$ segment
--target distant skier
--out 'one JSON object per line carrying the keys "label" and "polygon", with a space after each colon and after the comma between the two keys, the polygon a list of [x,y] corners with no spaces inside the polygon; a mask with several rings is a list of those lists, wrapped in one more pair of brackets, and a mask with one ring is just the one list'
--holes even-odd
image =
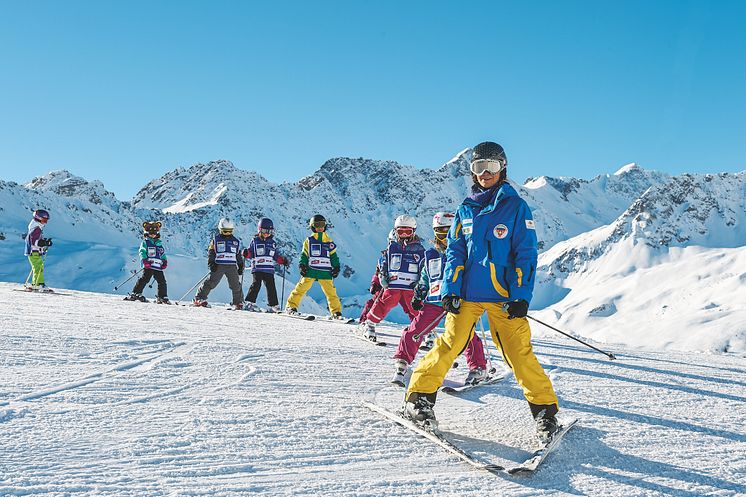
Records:
{"label": "distant skier", "polygon": [[193,306],[209,307],[207,300],[209,294],[219,283],[224,275],[227,279],[232,293],[232,304],[234,309],[239,310],[243,308],[243,295],[239,276],[244,272],[244,261],[240,248],[240,240],[233,235],[235,225],[231,220],[224,218],[218,222],[218,232],[211,241],[208,250],[208,266],[210,270],[210,275],[200,287],[193,301]]}
{"label": "distant skier", "polygon": [[527,204],[507,181],[507,160],[503,148],[495,142],[483,142],[474,147],[470,165],[473,180],[472,192],[459,207],[452,227],[449,231],[443,282],[441,292],[443,309],[448,312],[443,336],[436,341],[435,346],[417,365],[410,381],[404,407],[405,414],[420,424],[437,426],[433,409],[437,391],[456,357],[471,339],[477,322],[483,314],[487,313],[493,340],[522,389],[536,423],[537,434],[542,442],[548,441],[559,428],[556,417],[558,401],[551,382],[533,353],[529,323],[526,317],[533,291],[537,260],[537,240],[534,222]]}
{"label": "distant skier", "polygon": [[143,272],[141,276],[137,281],[132,291],[124,300],[133,301],[147,302],[147,300],[142,294],[143,290],[153,277],[157,281],[158,287],[156,302],[160,304],[172,304],[167,296],[167,285],[164,272],[167,267],[167,259],[164,247],[160,238],[160,229],[163,224],[159,221],[145,221],[143,225],[144,238],[140,246],[139,251]]}
{"label": "distant skier", "polygon": [[[365,322],[367,318],[367,314],[378,298],[382,295],[383,291],[380,281],[380,270],[386,251],[383,250],[377,262],[376,268],[371,280],[369,288],[369,292],[372,296],[366,303],[364,306],[359,319],[358,324],[361,324]],[[395,230],[393,229],[389,232],[388,239],[388,244],[392,241],[396,240]]]}
{"label": "distant skier", "polygon": [[25,247],[24,254],[28,259],[31,266],[32,276],[30,285],[26,284],[25,288],[29,291],[51,292],[54,291],[46,287],[44,276],[44,257],[48,248],[52,246],[52,242],[51,238],[42,238],[44,226],[48,223],[50,216],[48,211],[43,209],[38,209],[33,212],[33,217],[28,226],[27,234],[25,238]]}
{"label": "distant skier", "polygon": [[383,288],[383,293],[375,302],[368,313],[365,322],[361,325],[365,337],[372,341],[376,341],[376,324],[382,321],[395,305],[400,304],[410,319],[414,319],[417,313],[412,307],[413,288],[417,283],[424,259],[424,249],[416,232],[416,220],[410,215],[399,215],[394,222],[395,240],[390,241],[382,257],[379,273],[380,284]]}
{"label": "distant skier", "polygon": [[309,229],[313,232],[304,242],[299,264],[299,270],[302,277],[290,294],[286,306],[286,313],[297,316],[300,304],[303,298],[315,281],[319,283],[326,297],[331,319],[343,319],[341,311],[342,306],[334,285],[333,281],[340,273],[340,264],[336,245],[326,231],[327,227],[326,219],[322,215],[316,214],[309,221]]}
{"label": "distant skier", "polygon": [[[440,294],[443,278],[443,269],[445,265],[445,254],[447,246],[447,235],[455,217],[451,212],[439,212],[434,215],[432,224],[434,233],[433,246],[425,252],[425,261],[421,270],[419,281],[416,285],[411,303],[417,314],[402,334],[395,355],[395,372],[391,382],[403,386],[408,368],[414,359],[423,339],[431,334],[446,314],[442,307]],[[465,384],[477,384],[487,377],[486,364],[483,343],[475,332],[464,353],[470,369]]]}
{"label": "distant skier", "polygon": [[277,252],[276,243],[274,239],[274,228],[272,219],[264,217],[259,220],[257,227],[257,233],[243,253],[244,259],[251,259],[251,268],[253,280],[246,296],[246,309],[252,311],[260,311],[259,307],[255,303],[262,284],[266,287],[268,305],[271,312],[280,312],[274,276],[275,268],[275,263],[288,267],[290,262]]}

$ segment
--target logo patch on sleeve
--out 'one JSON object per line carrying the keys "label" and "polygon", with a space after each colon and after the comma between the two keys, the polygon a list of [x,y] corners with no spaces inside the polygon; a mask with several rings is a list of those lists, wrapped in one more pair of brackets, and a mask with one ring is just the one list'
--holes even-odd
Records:
{"label": "logo patch on sleeve", "polygon": [[494,227],[493,232],[494,236],[499,239],[504,239],[508,234],[508,229],[506,225],[502,224],[499,224]]}
{"label": "logo patch on sleeve", "polygon": [[525,222],[527,230],[528,229],[534,229],[535,231],[535,223],[534,221],[530,219],[526,219]]}

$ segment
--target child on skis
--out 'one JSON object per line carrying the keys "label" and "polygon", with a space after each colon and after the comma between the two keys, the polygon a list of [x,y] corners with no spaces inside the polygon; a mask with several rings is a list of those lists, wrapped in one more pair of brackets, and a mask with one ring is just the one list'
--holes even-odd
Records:
{"label": "child on skis", "polygon": [[235,310],[241,310],[243,306],[243,298],[240,277],[244,270],[244,261],[240,249],[240,240],[233,235],[235,225],[231,220],[224,218],[218,222],[218,233],[212,238],[208,250],[208,266],[210,270],[209,276],[200,287],[194,298],[193,305],[200,307],[209,307],[207,299],[210,292],[217,286],[224,276],[227,278],[232,294],[232,305]]}
{"label": "child on skis", "polygon": [[[382,250],[376,268],[369,287],[369,293],[373,296],[367,300],[364,306],[359,319],[358,324],[362,324],[366,321],[368,312],[376,301],[381,297],[383,290],[380,281],[380,270],[386,251]],[[387,240],[389,244],[392,241],[396,240],[396,234],[394,228],[389,232]]]}
{"label": "child on skis", "polygon": [[326,232],[327,226],[326,220],[322,215],[316,214],[309,221],[309,229],[313,232],[304,242],[299,264],[301,278],[289,296],[286,306],[286,313],[297,316],[299,306],[303,298],[315,281],[319,283],[327,299],[331,319],[343,319],[341,311],[342,307],[333,282],[340,272],[340,262],[336,250],[336,245]]}
{"label": "child on skis", "polygon": [[33,212],[33,217],[28,226],[27,234],[25,238],[25,249],[24,253],[27,257],[31,266],[31,284],[28,286],[28,278],[26,284],[26,290],[31,291],[50,292],[53,290],[46,288],[44,277],[44,257],[47,249],[52,246],[52,240],[47,238],[42,237],[44,227],[49,220],[49,212],[43,209],[38,209]]}
{"label": "child on skis", "polygon": [[[403,386],[407,369],[414,359],[424,337],[432,332],[446,315],[442,307],[440,292],[442,283],[448,232],[456,216],[451,212],[437,212],[433,218],[433,247],[425,252],[425,261],[411,302],[412,306],[418,313],[401,336],[398,347],[394,355],[395,363],[395,373],[391,382]],[[483,343],[475,332],[464,353],[470,370],[465,381],[466,384],[476,384],[487,378],[486,364]]]}
{"label": "child on skis", "polygon": [[411,305],[413,294],[413,289],[418,280],[424,259],[424,249],[416,233],[416,220],[410,215],[401,215],[396,218],[394,225],[396,240],[390,242],[382,258],[379,274],[380,283],[383,288],[383,292],[373,305],[367,315],[364,324],[359,325],[363,328],[364,336],[372,341],[376,341],[375,325],[384,319],[393,307],[399,303],[411,320],[415,317],[416,312]]}
{"label": "child on skis", "polygon": [[281,312],[278,302],[274,276],[274,266],[275,262],[286,267],[290,266],[289,261],[277,252],[276,243],[273,237],[274,233],[274,227],[271,219],[264,217],[259,220],[257,227],[257,233],[243,253],[244,259],[251,259],[251,265],[253,281],[246,296],[246,309],[252,311],[260,311],[259,307],[255,303],[262,284],[266,286],[267,298],[270,312]]}
{"label": "child on skis", "polygon": [[143,290],[153,277],[158,285],[157,297],[156,302],[160,304],[170,304],[167,294],[167,285],[164,272],[167,266],[167,258],[165,253],[165,249],[160,238],[160,229],[163,224],[159,221],[145,221],[143,225],[144,238],[139,249],[139,253],[143,269],[143,273],[137,281],[132,291],[124,300],[129,301],[134,301],[147,302],[147,300],[142,294]]}

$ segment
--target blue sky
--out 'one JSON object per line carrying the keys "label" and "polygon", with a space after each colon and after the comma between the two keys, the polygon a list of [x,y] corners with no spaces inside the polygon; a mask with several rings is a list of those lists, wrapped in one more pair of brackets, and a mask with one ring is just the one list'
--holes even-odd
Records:
{"label": "blue sky", "polygon": [[538,175],[593,177],[634,161],[647,168],[676,173],[746,170],[746,63],[746,1],[439,2],[435,1],[203,2],[175,1],[143,2],[21,2],[0,0],[0,179],[25,182],[52,169],[66,169],[88,179],[99,179],[121,199],[129,199],[143,184],[174,168],[217,159],[228,159],[241,169],[256,170],[272,181],[296,180],[315,171],[327,158],[345,156],[392,160],[419,167],[437,167],[467,146],[489,139],[503,143],[510,161],[509,175],[519,181]]}

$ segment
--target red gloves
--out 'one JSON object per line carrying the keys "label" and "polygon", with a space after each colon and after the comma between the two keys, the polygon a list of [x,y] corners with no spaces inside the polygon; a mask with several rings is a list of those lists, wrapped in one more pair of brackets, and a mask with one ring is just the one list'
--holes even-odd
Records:
{"label": "red gloves", "polygon": [[143,267],[146,269],[151,269],[151,263],[147,260],[142,260]]}
{"label": "red gloves", "polygon": [[163,270],[165,270],[166,269],[168,264],[167,261],[162,261],[161,268]]}

